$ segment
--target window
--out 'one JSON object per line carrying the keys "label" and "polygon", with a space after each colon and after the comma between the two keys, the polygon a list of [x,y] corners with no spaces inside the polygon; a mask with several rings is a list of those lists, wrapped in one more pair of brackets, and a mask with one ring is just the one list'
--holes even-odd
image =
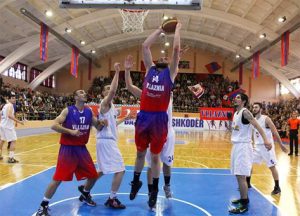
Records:
{"label": "window", "polygon": [[[300,91],[300,78],[298,78],[290,80],[291,84],[299,91]],[[289,92],[289,91],[284,85],[280,83],[280,95],[288,94]]]}
{"label": "window", "polygon": [[[42,82],[41,86],[43,86],[51,88],[55,88],[56,84],[55,81],[55,77],[56,76],[52,75],[50,76]],[[30,82],[31,82],[38,76],[43,72],[37,69],[33,68],[32,68],[30,72]]]}
{"label": "window", "polygon": [[[21,63],[18,62],[12,66],[2,73],[2,75],[10,77],[21,80],[27,81],[27,66]],[[0,56],[0,61],[4,59],[4,57]]]}
{"label": "window", "polygon": [[55,88],[56,88],[55,76],[52,76],[52,87]]}

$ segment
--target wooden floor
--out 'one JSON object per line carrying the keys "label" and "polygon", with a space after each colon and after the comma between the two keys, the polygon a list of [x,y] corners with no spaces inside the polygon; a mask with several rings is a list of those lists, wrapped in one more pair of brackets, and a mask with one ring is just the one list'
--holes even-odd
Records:
{"label": "wooden floor", "polygon": [[[230,164],[230,152],[231,148],[230,139],[230,134],[225,132],[189,132],[180,131],[176,133],[176,139],[178,143],[175,148],[175,154],[174,167],[197,168],[229,168]],[[57,155],[59,147],[58,141],[60,136],[54,132],[53,134],[25,137],[19,139],[17,145],[16,158],[20,160],[19,164],[12,165],[7,163],[7,157],[6,144],[3,148],[4,161],[0,161],[0,188],[23,179],[52,166],[56,166]],[[270,171],[265,165],[255,165],[253,171],[252,184],[257,188],[268,198],[278,205],[280,209],[289,216],[300,215],[300,161],[299,157],[290,157],[280,151],[278,146],[276,150],[278,158],[278,167],[280,178],[280,183],[282,191],[281,196],[271,196],[270,194],[274,185]],[[119,130],[119,145],[125,161],[126,165],[133,165],[136,151],[133,140],[134,134],[134,130]],[[95,136],[93,132],[88,147],[94,160],[96,160],[95,151]],[[176,182],[176,179],[171,180]]]}

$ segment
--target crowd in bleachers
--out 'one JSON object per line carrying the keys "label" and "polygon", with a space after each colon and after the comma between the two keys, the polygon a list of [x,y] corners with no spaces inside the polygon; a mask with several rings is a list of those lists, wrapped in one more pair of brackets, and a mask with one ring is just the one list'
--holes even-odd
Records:
{"label": "crowd in bleachers", "polygon": [[[225,105],[222,103],[224,95],[239,88],[238,82],[233,82],[226,78],[221,75],[207,75],[203,78],[197,76],[197,74],[186,73],[182,73],[177,76],[174,84],[173,95],[174,95],[173,108],[174,111],[185,112],[198,112],[198,107],[220,107]],[[115,104],[138,104],[139,100],[126,90],[124,78],[124,74],[120,74],[119,87],[115,99]],[[98,77],[94,79],[94,80],[92,85],[89,90],[89,94],[91,95],[95,102],[100,99],[101,87],[111,82],[111,78]],[[203,88],[205,92],[199,100],[188,88],[188,86],[192,86],[200,83]],[[144,73],[136,72],[131,73],[133,84],[141,88],[143,80]]]}
{"label": "crowd in bleachers", "polygon": [[10,84],[3,84],[0,86],[1,104],[4,104],[6,96],[11,92],[14,92],[16,95],[16,103],[15,108],[16,112],[16,116],[22,120],[40,120],[53,119],[60,113],[63,108],[72,103],[72,97],[55,95],[50,94],[46,92],[34,91],[25,88],[21,88],[17,86]]}
{"label": "crowd in bleachers", "polygon": [[[225,106],[223,96],[239,88],[237,81],[233,82],[221,75],[208,75],[199,77],[199,74],[180,73],[176,78],[173,91],[174,96],[173,105],[173,110],[179,112],[198,112],[198,107],[216,107],[233,106],[229,104]],[[53,95],[46,92],[34,91],[5,83],[1,83],[0,87],[1,103],[5,103],[4,97],[10,92],[15,92],[17,100],[16,105],[17,116],[22,119],[33,120],[37,120],[54,119],[61,111],[65,107],[73,103],[72,96]],[[271,117],[275,125],[283,137],[285,136],[287,118],[288,119],[292,111],[297,109],[300,113],[300,102],[298,98],[285,101],[280,101],[275,103],[263,102],[264,111]],[[94,79],[92,84],[88,91],[88,101],[91,103],[99,103],[101,99],[101,93],[103,86],[111,84],[111,78],[102,76]],[[132,105],[139,104],[139,100],[126,90],[123,72],[120,75],[118,91],[114,100],[114,104],[127,104]],[[204,88],[205,92],[199,100],[187,87],[200,83]],[[132,76],[133,84],[141,88],[143,80],[144,73],[136,72],[132,72]]]}
{"label": "crowd in bleachers", "polygon": [[[200,107],[227,107],[232,105],[227,105],[223,103],[223,96],[239,88],[238,82],[233,82],[226,78],[221,75],[209,75],[205,77],[201,78],[197,77],[197,74],[192,74],[182,73],[184,74],[179,74],[174,83],[175,86],[173,91],[174,95],[174,102],[173,106],[175,111],[194,112],[198,112]],[[193,86],[197,84],[200,84],[204,89],[204,93],[199,100],[192,92],[188,90],[188,86]]]}
{"label": "crowd in bleachers", "polygon": [[300,100],[295,98],[287,100],[282,100],[278,102],[270,103],[272,102],[265,102],[261,103],[263,104],[264,113],[268,115],[273,121],[275,125],[278,130],[281,137],[286,137],[287,125],[287,121],[291,116],[292,111],[298,111],[299,114],[300,112]]}

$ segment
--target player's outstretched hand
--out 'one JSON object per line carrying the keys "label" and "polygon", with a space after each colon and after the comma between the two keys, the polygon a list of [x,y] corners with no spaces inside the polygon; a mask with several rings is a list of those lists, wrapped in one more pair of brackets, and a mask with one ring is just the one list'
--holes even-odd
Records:
{"label": "player's outstretched hand", "polygon": [[176,24],[176,29],[180,30],[182,26],[182,23],[178,21],[177,26]]}
{"label": "player's outstretched hand", "polygon": [[125,69],[129,70],[132,69],[134,63],[133,62],[133,57],[130,55],[128,55],[125,60],[124,65]]}
{"label": "player's outstretched hand", "polygon": [[271,150],[272,148],[272,144],[268,141],[269,142],[265,142],[264,144],[267,149],[267,150]]}
{"label": "player's outstretched hand", "polygon": [[115,70],[116,72],[120,72],[120,63],[118,62],[117,61],[114,65]]}
{"label": "player's outstretched hand", "polygon": [[280,147],[283,152],[288,153],[288,149],[282,144],[281,143]]}

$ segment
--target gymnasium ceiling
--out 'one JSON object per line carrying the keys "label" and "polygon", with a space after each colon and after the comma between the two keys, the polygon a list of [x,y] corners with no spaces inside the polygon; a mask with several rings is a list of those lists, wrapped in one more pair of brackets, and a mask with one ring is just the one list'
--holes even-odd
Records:
{"label": "gymnasium ceiling", "polygon": [[[96,58],[141,44],[147,35],[161,24],[163,15],[175,16],[183,23],[182,36],[182,44],[187,44],[192,47],[220,55],[226,59],[235,62],[239,61],[234,57],[238,54],[245,58],[251,55],[253,51],[271,42],[292,26],[300,22],[300,0],[204,0],[202,11],[160,10],[150,11],[144,23],[144,33],[135,36],[122,34],[122,19],[117,9],[63,9],[59,8],[58,0],[0,0],[0,54],[6,56],[28,41],[36,38],[39,44],[39,26],[20,13],[20,8],[25,8],[68,40],[89,53],[91,49],[96,49]],[[279,67],[280,61],[280,43],[274,46],[261,56],[276,69],[280,71],[288,79],[300,76],[300,28],[291,34],[291,52],[289,64],[283,69]],[[43,64],[39,59],[39,52],[36,50],[19,61],[29,65],[44,69],[52,63],[70,53],[70,48],[53,37],[49,44],[49,60],[47,64]],[[54,15],[48,19],[43,12],[47,10],[52,10]],[[286,16],[287,20],[283,23],[278,22],[278,17]],[[260,40],[259,36],[262,32],[266,34],[266,38]],[[86,46],[80,46],[80,40],[86,40]],[[65,28],[72,28],[71,34],[65,32]],[[250,51],[244,49],[248,44],[252,47]]]}

